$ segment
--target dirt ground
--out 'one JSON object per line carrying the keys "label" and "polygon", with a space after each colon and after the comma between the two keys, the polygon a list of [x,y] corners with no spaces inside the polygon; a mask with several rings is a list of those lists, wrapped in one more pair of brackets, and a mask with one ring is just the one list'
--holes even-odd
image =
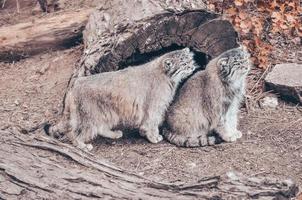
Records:
{"label": "dirt ground", "polygon": [[[244,133],[243,138],[234,143],[223,143],[213,147],[195,148],[179,148],[166,142],[158,144],[150,144],[136,133],[129,134],[123,138],[115,141],[107,139],[98,138],[94,144],[95,148],[92,153],[120,167],[160,181],[174,181],[188,182],[200,179],[201,177],[222,174],[230,170],[238,171],[251,176],[264,175],[286,179],[290,178],[302,185],[302,110],[300,106],[291,105],[281,102],[277,109],[262,109],[255,105],[250,105],[249,112],[243,107],[240,116],[240,129]],[[27,129],[46,120],[55,120],[59,115],[62,105],[62,99],[68,80],[81,53],[81,46],[70,50],[52,52],[42,55],[38,55],[16,63],[0,63],[0,128],[4,130],[16,126]]]}
{"label": "dirt ground", "polygon": [[[38,5],[36,0],[25,0],[19,1],[19,10],[17,9],[15,0],[0,0],[0,26],[4,26],[11,25],[19,23],[32,21],[36,19],[48,17],[53,15],[57,15],[64,11],[75,10],[93,7],[96,7],[101,0],[79,0],[75,1],[65,0],[53,0],[60,3],[60,9],[55,12],[47,13],[47,14],[39,11],[39,5]],[[50,2],[52,1],[47,1]]]}
{"label": "dirt ground", "polygon": [[[177,182],[191,182],[206,176],[220,175],[228,171],[233,170],[252,176],[267,176],[285,179],[291,178],[302,186],[302,107],[294,104],[281,101],[276,109],[260,108],[255,100],[264,96],[261,92],[249,94],[251,99],[248,109],[242,108],[240,115],[240,129],[243,133],[243,138],[233,143],[223,143],[212,147],[196,148],[179,148],[164,141],[159,144],[150,144],[136,133],[132,133],[116,141],[100,138],[96,140],[92,153],[96,155],[101,159],[105,159],[119,167],[129,170],[154,180]],[[72,49],[48,53],[31,57],[15,63],[0,63],[0,130],[16,128],[21,129],[27,129],[48,120],[55,121],[59,115],[62,105],[63,96],[69,78],[82,52],[82,45]],[[2,20],[0,25],[11,24],[22,21],[26,14],[11,18],[1,10],[0,16]],[[249,77],[249,89],[254,86],[262,72],[254,69]],[[71,5],[72,8],[80,7],[81,3],[76,6]],[[278,60],[284,60],[284,56]],[[41,132],[35,134],[45,134]]]}

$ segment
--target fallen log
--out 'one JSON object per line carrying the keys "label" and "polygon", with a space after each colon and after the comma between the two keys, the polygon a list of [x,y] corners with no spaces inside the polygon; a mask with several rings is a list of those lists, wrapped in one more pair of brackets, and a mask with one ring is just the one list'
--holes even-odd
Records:
{"label": "fallen log", "polygon": [[281,181],[270,179],[264,177],[258,178],[248,178],[240,174],[231,172],[225,175],[219,176],[202,178],[197,183],[183,184],[174,184],[157,182],[112,166],[104,161],[98,159],[92,154],[84,152],[69,145],[57,141],[39,134],[33,135],[24,135],[18,132],[0,131],[0,199],[95,199],[99,198],[110,199],[179,199],[183,200],[190,199],[269,199],[289,199],[296,196],[298,191],[297,185],[290,181]]}
{"label": "fallen log", "polygon": [[0,61],[10,61],[17,60],[22,58],[49,50],[53,50],[62,49],[68,48],[76,44],[81,40],[82,36],[82,32],[86,24],[88,17],[91,12],[91,9],[84,9],[86,10],[73,11],[67,12],[49,17],[45,17],[31,22],[23,23],[18,24],[9,26],[4,26],[0,28]]}
{"label": "fallen log", "polygon": [[237,39],[237,34],[230,22],[222,19],[220,15],[207,11],[206,6],[204,2],[195,0],[189,1],[174,1],[152,0],[146,0],[140,3],[129,0],[115,0],[111,1],[103,1],[99,8],[92,13],[83,34],[85,49],[78,71],[74,76],[83,76],[108,71],[118,70],[134,63],[140,58],[145,61],[148,57],[183,47],[189,47],[197,52],[202,52],[210,57],[214,57],[227,50],[238,46]]}

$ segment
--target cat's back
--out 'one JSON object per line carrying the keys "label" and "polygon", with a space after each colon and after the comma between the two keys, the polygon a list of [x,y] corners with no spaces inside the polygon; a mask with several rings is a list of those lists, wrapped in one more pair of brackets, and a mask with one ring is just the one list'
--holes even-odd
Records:
{"label": "cat's back", "polygon": [[74,84],[74,90],[82,89],[101,90],[105,89],[108,90],[118,90],[121,88],[128,88],[140,86],[140,87],[148,85],[152,78],[154,78],[156,73],[156,69],[152,69],[147,67],[148,66],[141,66],[130,67],[116,71],[110,72],[105,72],[89,76],[77,78]]}
{"label": "cat's back", "polygon": [[200,96],[202,96],[203,91],[205,88],[206,81],[208,78],[207,72],[203,70],[204,71],[199,71],[197,72],[182,85],[179,89],[179,91],[175,98],[174,102],[172,105],[172,107],[179,106],[182,104],[191,105],[196,105],[196,100],[199,100]]}
{"label": "cat's back", "polygon": [[207,114],[211,113],[210,109],[220,109],[212,102],[220,101],[223,91],[223,89],[217,77],[218,76],[215,72],[206,69],[206,70],[196,72],[192,77],[185,82],[183,86],[179,89],[179,93],[176,95],[175,99],[169,109],[167,114],[167,118],[168,122],[172,124],[172,123],[187,120],[193,121],[193,118],[197,118],[203,114]]}

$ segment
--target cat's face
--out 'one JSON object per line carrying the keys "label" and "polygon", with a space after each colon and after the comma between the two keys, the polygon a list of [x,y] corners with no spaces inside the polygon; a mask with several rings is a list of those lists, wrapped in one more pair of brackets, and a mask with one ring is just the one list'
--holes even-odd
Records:
{"label": "cat's face", "polygon": [[174,51],[168,54],[167,54],[166,58],[163,59],[163,63],[164,69],[167,75],[168,76],[175,81],[180,81],[186,78],[193,73],[193,71],[199,67],[195,62],[193,59],[193,55],[194,55],[190,50],[189,48],[184,48],[186,49],[178,50]]}
{"label": "cat's face", "polygon": [[218,57],[217,64],[221,73],[221,75],[225,80],[230,81],[235,81],[244,78],[248,73],[250,69],[250,55],[245,47],[241,46],[240,47],[229,50],[222,54]]}

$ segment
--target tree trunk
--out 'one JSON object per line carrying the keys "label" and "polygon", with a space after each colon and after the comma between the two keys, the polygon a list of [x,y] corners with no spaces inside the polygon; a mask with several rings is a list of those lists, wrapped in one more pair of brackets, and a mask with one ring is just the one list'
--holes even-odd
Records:
{"label": "tree trunk", "polygon": [[236,173],[228,173],[227,175],[204,178],[195,183],[189,184],[178,184],[162,183],[150,180],[110,165],[92,155],[71,146],[43,136],[38,134],[34,135],[24,135],[19,132],[14,132],[0,131],[0,199],[96,199],[98,198],[107,199],[179,199],[183,200],[192,199],[289,199],[297,194],[298,190],[297,186],[293,183],[289,181],[280,181],[264,178],[248,178]]}
{"label": "tree trunk", "polygon": [[6,61],[17,60],[21,58],[39,53],[44,52],[50,49],[54,50],[68,48],[74,45],[79,42],[82,38],[82,32],[86,24],[88,17],[91,12],[91,9],[87,9],[85,10],[68,12],[50,17],[39,19],[35,21],[8,26],[0,27],[0,61]]}

